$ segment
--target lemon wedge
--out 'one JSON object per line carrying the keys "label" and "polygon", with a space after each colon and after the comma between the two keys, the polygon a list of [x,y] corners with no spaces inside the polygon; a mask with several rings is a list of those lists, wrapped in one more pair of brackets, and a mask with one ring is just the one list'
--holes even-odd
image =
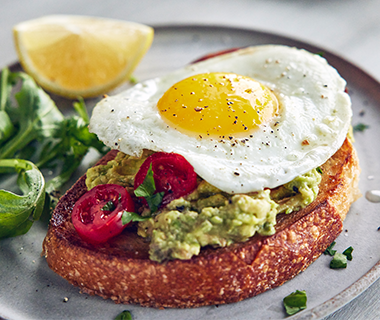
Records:
{"label": "lemon wedge", "polygon": [[127,79],[151,45],[154,32],[151,27],[136,23],[118,20],[82,16],[60,15],[53,15],[20,23],[13,27],[14,39],[17,53],[21,64],[25,71],[31,75],[41,87],[51,92],[68,98],[85,97],[91,97],[106,93]]}

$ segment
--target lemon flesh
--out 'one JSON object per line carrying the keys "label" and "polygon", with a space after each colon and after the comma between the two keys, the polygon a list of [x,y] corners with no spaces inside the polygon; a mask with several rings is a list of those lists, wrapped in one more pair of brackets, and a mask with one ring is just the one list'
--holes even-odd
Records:
{"label": "lemon flesh", "polygon": [[90,97],[105,93],[126,80],[150,47],[154,33],[151,27],[137,23],[108,19],[78,16],[54,15],[24,22],[15,26],[13,31],[16,48],[21,65],[43,88],[56,94],[72,98],[81,97]]}

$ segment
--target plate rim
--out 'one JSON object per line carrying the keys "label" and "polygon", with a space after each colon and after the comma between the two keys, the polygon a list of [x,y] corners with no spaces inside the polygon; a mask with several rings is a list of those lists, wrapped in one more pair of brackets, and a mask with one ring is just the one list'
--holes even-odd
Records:
{"label": "plate rim", "polygon": [[[257,35],[262,35],[266,37],[276,38],[293,44],[297,47],[304,48],[309,51],[317,52],[322,50],[327,61],[334,66],[335,61],[348,65],[363,76],[374,89],[369,91],[378,93],[378,99],[375,100],[380,102],[380,90],[374,91],[375,88],[380,89],[380,83],[376,78],[353,62],[330,49],[301,39],[279,33],[247,27],[237,26],[227,26],[218,24],[188,23],[181,24],[179,23],[154,23],[149,25],[154,29],[155,33],[173,31],[176,29],[183,30],[189,30],[193,29],[200,32],[204,29],[228,30],[228,31],[253,33]],[[295,320],[303,320],[317,317],[318,319],[326,317],[337,311],[356,298],[374,284],[380,277],[380,259],[372,268],[351,285],[332,298],[310,309],[306,309],[301,312],[290,317]],[[21,62],[15,61],[5,66],[10,69],[19,67]],[[0,310],[0,320],[4,320],[7,318],[3,318]],[[49,93],[50,97],[53,94]],[[370,93],[369,96],[373,97]]]}

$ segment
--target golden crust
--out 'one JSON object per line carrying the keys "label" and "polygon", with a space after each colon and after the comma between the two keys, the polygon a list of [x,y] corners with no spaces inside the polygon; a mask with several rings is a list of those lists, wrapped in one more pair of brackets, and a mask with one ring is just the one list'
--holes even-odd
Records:
{"label": "golden crust", "polygon": [[[149,243],[136,235],[136,230],[127,229],[122,234],[103,245],[95,247],[82,241],[77,234],[71,222],[71,213],[74,203],[86,190],[84,176],[61,198],[53,214],[48,232],[43,244],[43,250],[50,268],[86,293],[112,299],[118,303],[134,303],[154,307],[194,307],[235,302],[251,297],[282,284],[309,266],[342,231],[344,219],[352,202],[356,200],[359,195],[357,187],[359,168],[356,152],[347,138],[343,145],[332,158],[322,166],[323,176],[318,197],[312,204],[296,213],[278,215],[275,235],[266,237],[257,235],[246,242],[234,244],[225,248],[204,248],[200,255],[188,260],[175,260],[160,264],[148,259]],[[116,153],[112,151],[101,160],[102,164],[113,158]]]}

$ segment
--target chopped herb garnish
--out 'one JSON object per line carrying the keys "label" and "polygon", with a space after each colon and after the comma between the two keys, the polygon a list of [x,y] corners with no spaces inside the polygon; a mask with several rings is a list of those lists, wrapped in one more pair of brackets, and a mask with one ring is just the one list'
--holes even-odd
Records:
{"label": "chopped herb garnish", "polygon": [[113,200],[112,202],[111,200],[107,202],[101,209],[103,211],[111,211],[115,210],[116,207],[114,203],[113,204]]}
{"label": "chopped herb garnish", "polygon": [[139,82],[138,81],[136,77],[134,76],[130,76],[129,80],[131,84],[135,84]]}
{"label": "chopped herb garnish", "polygon": [[145,198],[152,213],[156,212],[160,206],[161,205],[164,194],[164,192],[160,192],[147,197],[145,197]]}
{"label": "chopped herb garnish", "polygon": [[142,184],[138,186],[134,192],[137,197],[144,197],[148,203],[148,205],[152,213],[156,212],[161,204],[164,193],[165,192],[154,193],[156,190],[156,188],[153,176],[152,164],[150,164],[150,165],[145,178]]}
{"label": "chopped herb garnish", "polygon": [[154,193],[156,189],[154,180],[153,175],[152,164],[150,164],[150,166],[148,170],[144,180],[142,184],[141,184],[136,188],[134,192],[137,197],[149,197],[154,194]]}
{"label": "chopped herb garnish", "polygon": [[143,221],[147,220],[151,218],[151,216],[140,216],[138,213],[132,212],[123,211],[122,218],[121,217],[122,223],[123,225],[127,224],[131,222],[136,222]]}
{"label": "chopped herb garnish", "polygon": [[319,167],[317,167],[316,170],[318,173],[323,174],[323,172],[321,168]]}
{"label": "chopped herb garnish", "polygon": [[364,123],[360,123],[354,126],[353,127],[353,131],[356,132],[362,132],[370,127],[368,126],[370,125],[362,124]]}
{"label": "chopped herb garnish", "polygon": [[322,58],[325,54],[325,52],[324,51],[318,51],[320,52],[316,52],[315,54],[321,56]]}
{"label": "chopped herb garnish", "polygon": [[336,252],[333,257],[332,261],[330,263],[330,268],[335,269],[339,269],[348,267],[347,266],[347,257],[346,255],[342,253]]}
{"label": "chopped herb garnish", "polygon": [[350,262],[352,259],[352,257],[353,247],[351,246],[349,247],[345,250],[344,249],[343,253],[347,258]]}
{"label": "chopped herb garnish", "polygon": [[283,299],[283,303],[285,308],[285,310],[288,315],[292,315],[304,309],[306,309],[307,298],[306,293],[307,292],[303,291],[296,290],[296,291],[287,296]]}
{"label": "chopped herb garnish", "polygon": [[[142,184],[139,185],[134,191],[134,192],[137,197],[144,197],[147,202],[152,214],[153,213],[156,212],[161,204],[163,198],[164,192],[155,193],[156,189],[154,180],[153,175],[152,164],[150,164],[148,171]],[[122,221],[123,225],[124,225],[130,222],[135,222],[144,221],[149,219],[153,216],[141,216],[137,213],[124,211],[122,215]]]}
{"label": "chopped herb garnish", "polygon": [[114,320],[132,320],[132,316],[130,312],[131,311],[125,310],[119,314]]}
{"label": "chopped herb garnish", "polygon": [[334,247],[336,243],[334,240],[330,245],[324,252],[325,255],[335,256],[334,255],[336,252],[336,250],[332,250],[333,246]]}

